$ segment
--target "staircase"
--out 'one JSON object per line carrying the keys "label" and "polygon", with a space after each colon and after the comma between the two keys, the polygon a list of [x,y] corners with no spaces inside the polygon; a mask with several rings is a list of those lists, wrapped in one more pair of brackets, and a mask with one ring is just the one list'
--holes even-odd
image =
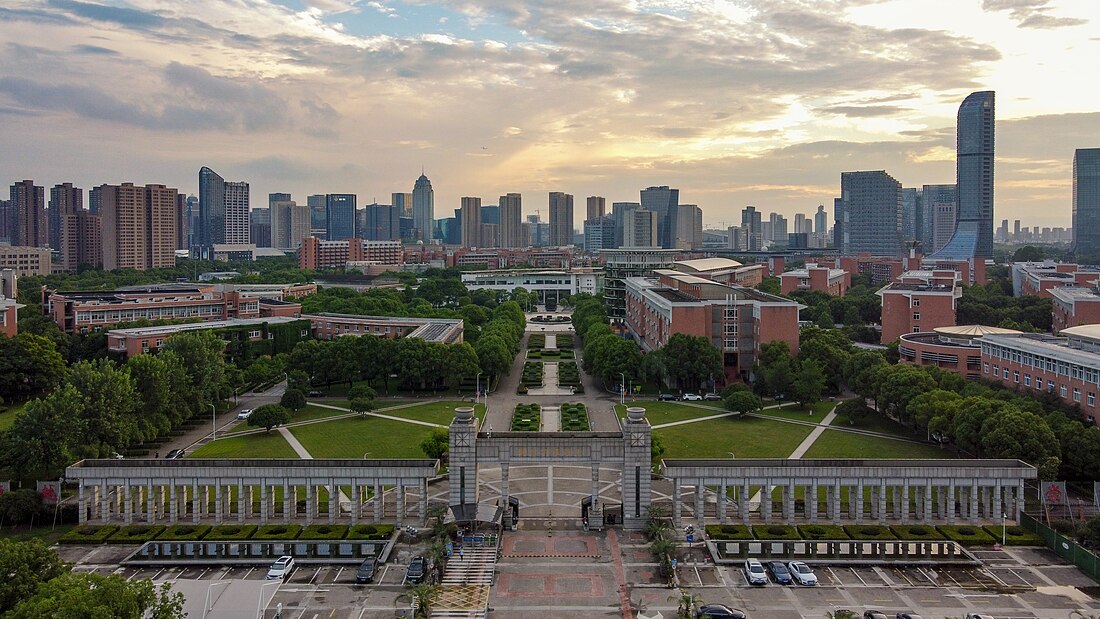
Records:
{"label": "staircase", "polygon": [[464,545],[460,553],[457,549],[447,563],[437,596],[431,610],[431,618],[436,619],[485,619],[487,615],[490,588],[492,584],[498,552],[497,545]]}

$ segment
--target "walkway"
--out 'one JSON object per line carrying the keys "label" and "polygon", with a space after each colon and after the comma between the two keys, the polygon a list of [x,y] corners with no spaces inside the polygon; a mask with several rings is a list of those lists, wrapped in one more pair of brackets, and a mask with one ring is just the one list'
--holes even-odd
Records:
{"label": "walkway", "polygon": [[471,545],[460,547],[448,560],[431,612],[433,618],[448,619],[453,618],[474,619],[487,616],[490,591],[496,567],[497,549],[495,545]]}
{"label": "walkway", "polygon": [[560,406],[551,406],[543,405],[541,408],[541,432],[561,432],[561,413]]}
{"label": "walkway", "polygon": [[527,391],[529,396],[573,396],[573,390],[568,388],[563,388],[558,385],[559,370],[559,366],[557,362],[543,362],[543,386],[538,388],[531,388]]}
{"label": "walkway", "polygon": [[811,431],[811,432],[788,457],[788,459],[801,459],[806,452],[810,449],[813,444],[825,431],[836,417],[836,407],[834,406],[819,425]]}

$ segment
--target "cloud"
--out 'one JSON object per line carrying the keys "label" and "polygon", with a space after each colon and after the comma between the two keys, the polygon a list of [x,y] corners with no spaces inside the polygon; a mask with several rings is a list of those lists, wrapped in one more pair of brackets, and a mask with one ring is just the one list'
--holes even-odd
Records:
{"label": "cloud", "polygon": [[1050,0],[983,0],[982,7],[984,11],[1008,12],[1010,18],[1023,28],[1048,29],[1076,26],[1089,23],[1089,20],[1081,18],[1059,17],[1052,16],[1047,14],[1050,10]]}
{"label": "cloud", "polygon": [[837,106],[825,107],[820,109],[821,112],[832,114],[841,115],[854,118],[861,118],[893,115],[906,110],[907,108],[896,106],[845,106],[839,105]]}
{"label": "cloud", "polygon": [[116,56],[120,54],[117,51],[104,47],[86,44],[82,44],[78,45],[75,45],[70,48],[73,52],[80,54],[86,54],[107,55]]}
{"label": "cloud", "polygon": [[165,22],[164,18],[150,12],[130,8],[80,2],[75,0],[47,0],[48,5],[91,20],[113,23],[128,27],[144,29],[151,29],[163,26]]}

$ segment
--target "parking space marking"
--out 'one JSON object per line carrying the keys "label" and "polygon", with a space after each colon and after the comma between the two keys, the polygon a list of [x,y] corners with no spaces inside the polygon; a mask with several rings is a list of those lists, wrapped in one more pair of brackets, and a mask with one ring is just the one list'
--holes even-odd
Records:
{"label": "parking space marking", "polygon": [[338,582],[343,571],[344,571],[345,567],[341,566],[337,572],[332,582]]}
{"label": "parking space marking", "polygon": [[849,568],[851,571],[853,573],[863,586],[867,585],[866,581],[862,578],[856,570],[855,568]]}

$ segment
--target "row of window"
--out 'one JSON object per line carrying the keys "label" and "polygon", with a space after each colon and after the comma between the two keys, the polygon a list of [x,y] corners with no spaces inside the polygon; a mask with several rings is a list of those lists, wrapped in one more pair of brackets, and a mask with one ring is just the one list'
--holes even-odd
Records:
{"label": "row of window", "polygon": [[982,356],[991,358],[1004,360],[1052,374],[1069,377],[1092,384],[1100,384],[1100,368],[1080,365],[1043,356],[994,345],[982,342]]}
{"label": "row of window", "polygon": [[[1006,380],[1011,380],[1018,385],[1021,381],[1021,372],[1012,369],[1010,379],[1010,369],[1006,367],[1002,368],[997,365],[992,365],[992,376]],[[1061,398],[1066,398],[1069,394],[1069,388],[1065,383],[1058,385],[1053,381],[1046,380],[1045,385],[1048,392],[1053,393],[1057,392]],[[1023,384],[1029,387],[1034,386],[1035,389],[1040,390],[1044,389],[1044,378],[1036,376],[1033,384],[1031,374],[1024,372],[1023,377]],[[1087,392],[1086,397],[1086,402],[1089,407],[1094,407],[1096,403],[1096,392]],[[1072,390],[1073,402],[1081,402],[1081,390],[1075,386]],[[983,373],[990,374],[990,363],[983,363]]]}

